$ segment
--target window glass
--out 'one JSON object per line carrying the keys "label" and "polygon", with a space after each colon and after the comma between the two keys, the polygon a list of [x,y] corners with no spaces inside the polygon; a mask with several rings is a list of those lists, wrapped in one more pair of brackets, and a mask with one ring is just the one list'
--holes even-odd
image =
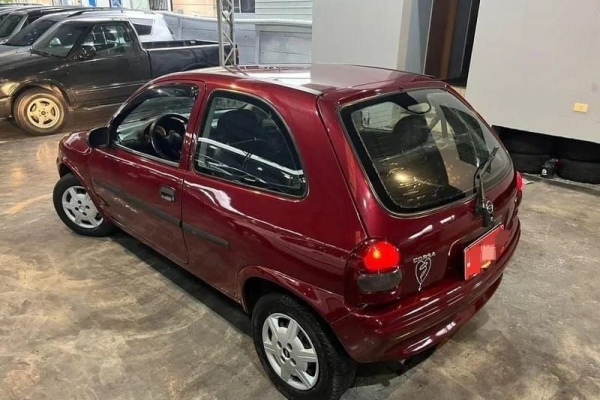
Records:
{"label": "window glass", "polygon": [[153,20],[149,19],[141,19],[137,18],[139,19],[131,19],[131,21],[138,35],[142,36],[147,35],[151,35],[152,31],[153,24]]}
{"label": "window glass", "polygon": [[4,19],[0,25],[0,38],[3,38],[11,35],[16,27],[23,17],[20,15],[10,15]]}
{"label": "window glass", "polygon": [[198,140],[195,159],[195,167],[200,172],[230,181],[263,189],[296,196],[302,196],[306,190],[306,181],[297,153],[287,129],[276,113],[268,105],[256,100],[239,94],[219,94],[212,98],[203,130]]}
{"label": "window glass", "polygon": [[56,21],[44,19],[45,20],[39,20],[31,24],[17,33],[8,40],[6,44],[16,46],[29,46],[31,45],[56,23]]}
{"label": "window glass", "polygon": [[239,13],[255,13],[255,0],[235,0],[233,1],[234,5],[234,12]]}
{"label": "window glass", "polygon": [[135,151],[171,162],[178,162],[179,160],[189,117],[199,90],[195,85],[183,84],[174,84],[161,86],[147,90],[138,96],[117,115],[111,124],[111,129],[114,133],[116,143]]}
{"label": "window glass", "polygon": [[75,43],[77,43],[88,30],[88,26],[77,24],[64,24],[50,31],[32,46],[35,52],[52,56],[65,57],[69,54]]}
{"label": "window glass", "polygon": [[509,158],[496,138],[472,110],[450,93],[435,88],[401,93],[366,101],[342,110],[342,118],[368,175],[380,198],[388,208],[398,212],[420,211],[461,199],[474,192],[474,175],[479,165],[484,164],[494,147],[501,147],[488,171],[484,175],[484,182],[488,187],[499,181],[510,168]]}
{"label": "window glass", "polygon": [[124,25],[118,24],[112,25],[96,25],[84,40],[83,45],[94,46],[98,55],[109,55],[126,53],[131,50],[132,42],[130,37]]}

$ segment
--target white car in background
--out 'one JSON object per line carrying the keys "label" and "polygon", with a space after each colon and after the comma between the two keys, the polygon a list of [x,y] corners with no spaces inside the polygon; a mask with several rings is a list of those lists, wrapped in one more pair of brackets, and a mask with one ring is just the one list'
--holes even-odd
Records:
{"label": "white car in background", "polygon": [[69,20],[91,15],[100,16],[106,15],[117,16],[123,16],[129,19],[133,25],[142,43],[147,42],[151,42],[170,41],[174,39],[173,35],[166,22],[163,15],[152,11],[120,9],[90,8],[62,12],[46,15],[33,22],[0,45],[0,56],[12,54],[24,51],[29,51],[30,47],[51,28],[65,20]]}

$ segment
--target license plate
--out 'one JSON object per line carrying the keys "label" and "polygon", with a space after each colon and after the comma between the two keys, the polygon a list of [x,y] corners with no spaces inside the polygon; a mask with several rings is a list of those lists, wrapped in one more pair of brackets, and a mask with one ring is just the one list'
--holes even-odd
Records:
{"label": "license plate", "polygon": [[489,268],[500,255],[503,250],[503,244],[499,242],[498,238],[503,238],[504,227],[503,225],[499,225],[488,232],[466,248],[464,251],[464,276],[466,280],[478,274],[483,270]]}

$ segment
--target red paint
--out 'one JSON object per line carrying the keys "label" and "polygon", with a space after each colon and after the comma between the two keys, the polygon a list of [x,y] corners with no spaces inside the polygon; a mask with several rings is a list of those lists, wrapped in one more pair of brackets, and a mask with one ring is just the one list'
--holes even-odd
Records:
{"label": "red paint", "polygon": [[[117,148],[89,149],[85,135],[75,133],[61,141],[58,162],[72,169],[88,189],[105,216],[242,304],[248,312],[251,306],[244,290],[246,283],[254,279],[269,281],[303,300],[328,323],[352,357],[362,362],[405,357],[427,348],[449,336],[481,308],[497,288],[504,269],[518,242],[520,231],[517,212],[521,199],[518,176],[513,171],[494,187],[486,188],[486,195],[495,205],[497,219],[506,226],[510,241],[499,260],[490,268],[467,281],[462,278],[462,252],[465,246],[484,233],[480,219],[473,216],[475,199],[467,199],[447,207],[409,216],[391,216],[377,201],[340,123],[337,113],[340,106],[366,97],[410,88],[433,87],[446,88],[445,84],[422,76],[373,68],[329,65],[315,65],[312,69],[251,67],[239,72],[187,72],[164,77],[152,82],[197,82],[203,91],[192,113],[179,166],[161,164]],[[308,185],[308,193],[302,198],[285,197],[216,179],[196,172],[193,167],[195,148],[208,98],[214,90],[232,90],[256,96],[271,104],[288,126],[296,144]],[[358,292],[356,281],[366,262],[375,267],[395,263],[403,273],[402,283],[388,293],[368,294]],[[429,275],[420,286],[415,273],[415,258],[435,251]],[[303,90],[261,79],[280,76],[286,79],[293,74]],[[174,188],[177,194],[175,203],[160,201],[159,188],[164,185]],[[206,233],[219,240],[209,240],[166,221],[165,217]],[[390,242],[376,252],[362,253],[361,243]],[[136,200],[159,211],[162,219],[135,205]],[[393,256],[391,247],[400,253]]]}

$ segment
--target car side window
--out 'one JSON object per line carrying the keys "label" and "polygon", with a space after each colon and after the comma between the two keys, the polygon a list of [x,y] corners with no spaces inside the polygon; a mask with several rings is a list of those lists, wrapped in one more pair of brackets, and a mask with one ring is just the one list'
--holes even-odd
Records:
{"label": "car side window", "polygon": [[133,51],[131,38],[127,30],[123,24],[108,24],[106,25],[96,25],[88,35],[83,42],[83,46],[93,46],[96,50],[96,54],[99,56],[107,56],[125,54]]}
{"label": "car side window", "polygon": [[217,92],[209,102],[205,121],[197,143],[194,166],[198,172],[244,185],[294,196],[303,196],[306,191],[306,181],[295,146],[285,125],[276,112],[264,102],[248,96],[226,92]]}
{"label": "car side window", "polygon": [[134,98],[113,120],[110,127],[113,134],[113,142],[117,145],[149,157],[172,163],[179,163],[185,134],[189,118],[198,94],[198,86],[191,84],[167,84],[149,88]]}
{"label": "car side window", "polygon": [[139,36],[147,36],[152,34],[153,24],[154,21],[151,19],[132,18],[131,23],[133,24],[134,28]]}

